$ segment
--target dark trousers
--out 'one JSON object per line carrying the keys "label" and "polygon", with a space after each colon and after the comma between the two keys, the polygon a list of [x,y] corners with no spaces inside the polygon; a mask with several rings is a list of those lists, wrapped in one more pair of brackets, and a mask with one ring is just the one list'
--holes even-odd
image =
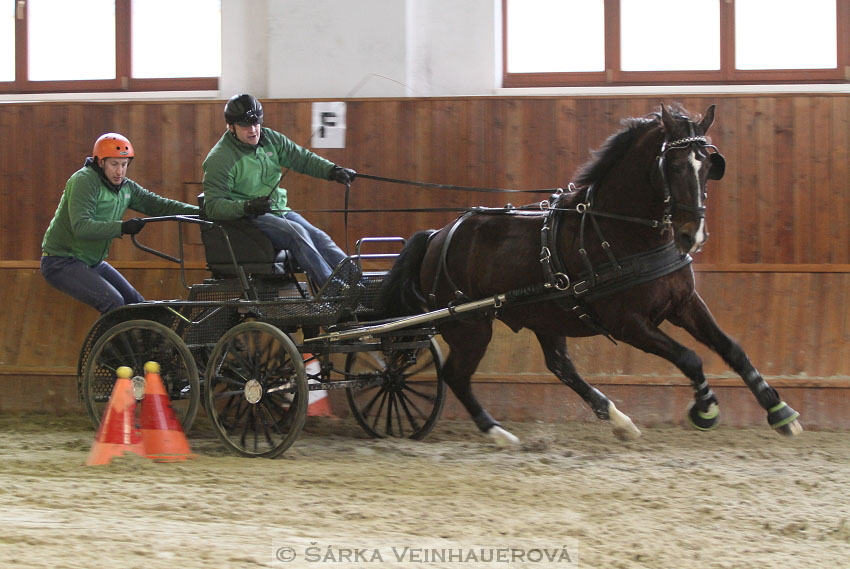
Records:
{"label": "dark trousers", "polygon": [[72,257],[44,256],[41,259],[41,272],[46,281],[53,287],[94,308],[102,314],[126,304],[143,302],[144,298],[121,274],[105,261],[92,266]]}

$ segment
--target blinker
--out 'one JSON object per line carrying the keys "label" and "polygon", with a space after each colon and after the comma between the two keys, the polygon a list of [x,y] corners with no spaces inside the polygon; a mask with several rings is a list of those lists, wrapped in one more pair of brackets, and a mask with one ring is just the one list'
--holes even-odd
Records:
{"label": "blinker", "polygon": [[707,175],[707,179],[718,180],[723,178],[725,171],[725,159],[722,154],[716,152],[709,155],[710,166]]}

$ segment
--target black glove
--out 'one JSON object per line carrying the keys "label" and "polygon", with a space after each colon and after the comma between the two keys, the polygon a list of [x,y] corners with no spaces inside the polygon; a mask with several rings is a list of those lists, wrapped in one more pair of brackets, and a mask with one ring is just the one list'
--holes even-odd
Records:
{"label": "black glove", "polygon": [[254,198],[245,202],[244,203],[244,213],[251,216],[257,216],[269,213],[271,212],[271,206],[270,197],[262,197]]}
{"label": "black glove", "polygon": [[139,218],[134,218],[122,222],[121,227],[121,231],[122,235],[127,234],[133,235],[137,234],[141,231],[145,224],[146,220]]}
{"label": "black glove", "polygon": [[328,175],[328,179],[346,185],[350,185],[356,176],[356,172],[354,170],[334,165]]}

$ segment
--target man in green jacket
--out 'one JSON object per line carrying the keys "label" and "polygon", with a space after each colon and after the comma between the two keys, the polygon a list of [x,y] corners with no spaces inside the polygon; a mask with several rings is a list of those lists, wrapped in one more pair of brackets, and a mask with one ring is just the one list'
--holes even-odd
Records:
{"label": "man in green jacket", "polygon": [[229,98],[224,110],[227,131],[210,151],[203,164],[204,215],[211,220],[232,220],[246,217],[269,238],[275,250],[289,250],[298,263],[318,286],[323,286],[346,255],[325,232],[315,227],[300,215],[289,208],[287,202],[287,191],[279,186],[283,168],[288,168],[300,173],[349,185],[356,175],[354,170],[342,168],[291,141],[281,133],[262,126],[263,110],[261,103],[251,95],[241,94]]}
{"label": "man in green jacket", "polygon": [[125,234],[138,234],[146,222],[138,217],[122,222],[123,214],[130,209],[152,216],[186,214],[197,214],[199,207],[159,196],[126,177],[127,169],[134,156],[133,146],[127,138],[117,133],[106,133],[96,140],[91,158],[87,158],[83,167],[69,178],[54,216],[44,236],[42,246],[41,273],[50,285],[91,306],[103,314],[126,304],[144,302],[143,298],[121,274],[105,261],[112,240]]}

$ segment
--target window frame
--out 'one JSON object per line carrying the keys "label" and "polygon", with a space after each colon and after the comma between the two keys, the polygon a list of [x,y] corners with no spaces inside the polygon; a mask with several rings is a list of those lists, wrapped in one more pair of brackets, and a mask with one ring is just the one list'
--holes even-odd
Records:
{"label": "window frame", "polygon": [[699,84],[762,84],[785,83],[850,83],[850,4],[850,0],[836,0],[837,20],[837,66],[831,69],[739,70],[734,69],[735,55],[735,12],[734,0],[719,0],[720,18],[720,69],[708,71],[622,71],[620,57],[620,0],[604,0],[605,58],[605,70],[596,72],[546,72],[512,73],[508,72],[507,0],[502,0],[502,88],[544,87],[668,85]]}
{"label": "window frame", "polygon": [[220,77],[150,78],[131,78],[132,45],[131,0],[115,0],[116,36],[116,75],[115,79],[32,81],[28,79],[28,24],[29,6],[25,0],[22,7],[23,19],[15,18],[15,79],[11,81],[0,81],[0,94],[68,93],[85,92],[130,92],[218,90]]}

